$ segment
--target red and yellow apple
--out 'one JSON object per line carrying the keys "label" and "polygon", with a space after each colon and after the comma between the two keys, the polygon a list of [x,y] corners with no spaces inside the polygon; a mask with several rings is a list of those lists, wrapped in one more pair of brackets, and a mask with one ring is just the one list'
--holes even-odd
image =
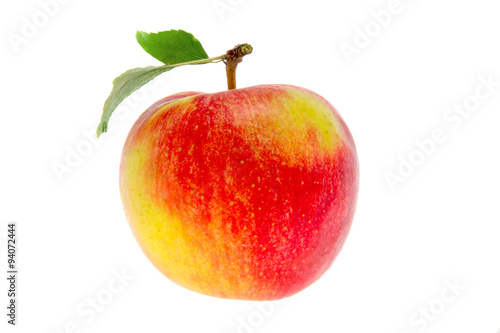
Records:
{"label": "red and yellow apple", "polygon": [[249,300],[277,300],[299,292],[321,277],[331,265],[345,242],[354,214],[358,190],[358,162],[355,144],[348,128],[334,107],[318,94],[303,88],[285,85],[262,85],[214,93],[187,92],[170,96],[157,102],[143,113],[132,128],[124,145],[120,170],[120,188],[123,205],[130,226],[142,250],[157,269],[174,282],[193,291],[216,297]]}

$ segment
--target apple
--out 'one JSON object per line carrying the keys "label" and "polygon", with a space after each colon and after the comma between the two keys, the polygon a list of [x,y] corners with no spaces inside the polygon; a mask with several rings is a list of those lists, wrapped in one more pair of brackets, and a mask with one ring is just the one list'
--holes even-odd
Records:
{"label": "apple", "polygon": [[261,85],[213,93],[187,92],[173,95],[156,102],[141,115],[132,128],[124,145],[120,168],[120,193],[129,225],[142,250],[158,270],[175,283],[196,292],[216,297],[245,300],[276,300],[293,295],[315,282],[327,271],[341,250],[350,229],[356,205],[359,177],[357,152],[351,133],[335,108],[321,96],[307,89],[288,85]]}

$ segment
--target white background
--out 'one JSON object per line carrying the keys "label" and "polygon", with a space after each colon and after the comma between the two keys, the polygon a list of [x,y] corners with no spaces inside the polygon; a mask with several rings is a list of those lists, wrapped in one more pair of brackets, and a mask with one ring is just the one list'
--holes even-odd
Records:
{"label": "white background", "polygon": [[[20,276],[18,326],[13,328],[6,324],[7,281],[0,283],[1,331],[54,333],[69,332],[376,332],[474,332],[495,333],[500,330],[500,158],[500,86],[496,86],[460,124],[444,120],[447,110],[466,101],[472,103],[481,77],[500,83],[499,9],[493,0],[455,1],[401,0],[398,12],[378,31],[372,13],[389,8],[389,0],[294,1],[220,0],[231,9],[218,13],[215,0],[183,1],[68,0],[44,23],[41,4],[34,0],[2,2],[0,7],[1,51],[0,181],[1,269],[5,272],[5,230],[8,221],[18,221]],[[113,79],[128,68],[160,64],[142,50],[135,40],[135,30],[151,32],[180,28],[195,34],[210,56],[220,55],[236,44],[248,41],[255,49],[238,68],[238,87],[267,83],[284,83],[306,87],[324,96],[339,110],[355,137],[361,166],[361,185],[357,212],[347,243],[331,269],[316,284],[280,303],[258,303],[217,299],[187,291],[166,279],[145,258],[132,236],[122,210],[118,188],[118,168],[122,145],[133,122],[145,108],[163,96],[186,90],[213,92],[226,89],[224,64],[217,64],[176,69],[163,75],[163,81],[149,88],[140,102],[130,98],[124,111],[112,119],[115,130],[102,136],[92,150],[58,179],[53,166],[67,163],[68,151],[89,146],[84,132],[94,133]],[[422,162],[392,189],[386,179],[388,171],[397,175],[401,159]],[[423,158],[415,141],[429,139],[437,128],[447,137]],[[9,40],[14,34],[21,36],[26,20],[42,26],[16,48]],[[347,58],[340,47],[346,43],[357,46],[357,53]],[[113,275],[124,272],[131,278],[122,289]],[[95,296],[107,303],[96,311],[87,304]],[[372,29],[369,43],[358,34],[367,27]],[[109,283],[116,292],[110,295]],[[452,291],[449,284],[460,285]]]}

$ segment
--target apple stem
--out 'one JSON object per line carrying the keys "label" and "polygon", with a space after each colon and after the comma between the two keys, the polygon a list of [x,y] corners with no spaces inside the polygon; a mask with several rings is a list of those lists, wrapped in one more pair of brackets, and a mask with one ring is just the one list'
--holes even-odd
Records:
{"label": "apple stem", "polygon": [[228,90],[236,89],[236,70],[238,63],[242,62],[242,58],[246,55],[252,53],[253,49],[249,44],[238,44],[232,49],[227,51],[224,57],[223,61],[226,65],[226,72],[227,78]]}
{"label": "apple stem", "polygon": [[181,66],[199,64],[213,63],[223,61],[226,65],[226,71],[228,87],[228,90],[236,89],[236,70],[238,63],[242,62],[242,58],[246,55],[252,53],[253,49],[251,45],[247,44],[238,44],[233,48],[227,51],[226,54],[220,56],[209,58],[174,64],[166,65],[162,67],[169,68],[179,67]]}

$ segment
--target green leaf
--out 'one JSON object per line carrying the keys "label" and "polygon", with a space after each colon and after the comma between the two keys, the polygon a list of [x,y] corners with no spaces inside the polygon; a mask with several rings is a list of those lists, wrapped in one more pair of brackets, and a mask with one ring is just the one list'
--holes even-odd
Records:
{"label": "green leaf", "polygon": [[143,49],[155,58],[165,64],[173,64],[209,58],[201,44],[192,34],[182,30],[170,30],[156,33],[149,33],[137,31],[136,36],[137,41]]}
{"label": "green leaf", "polygon": [[175,67],[162,66],[158,67],[152,66],[148,66],[150,67],[136,68],[129,70],[122,74],[113,81],[113,88],[109,96],[105,102],[102,115],[101,120],[96,132],[98,137],[103,133],[107,131],[108,123],[112,113],[116,108],[125,98],[145,84],[161,74],[174,68]]}
{"label": "green leaf", "polygon": [[158,67],[153,66],[128,70],[113,81],[113,88],[109,96],[105,102],[100,124],[97,129],[97,137],[107,131],[108,123],[113,112],[116,108],[126,97],[157,76],[176,67],[184,65],[208,63],[219,60],[221,57],[209,58],[198,40],[191,34],[182,30],[171,30],[157,33],[147,33],[138,31],[136,35],[137,40],[144,50],[166,65]]}

